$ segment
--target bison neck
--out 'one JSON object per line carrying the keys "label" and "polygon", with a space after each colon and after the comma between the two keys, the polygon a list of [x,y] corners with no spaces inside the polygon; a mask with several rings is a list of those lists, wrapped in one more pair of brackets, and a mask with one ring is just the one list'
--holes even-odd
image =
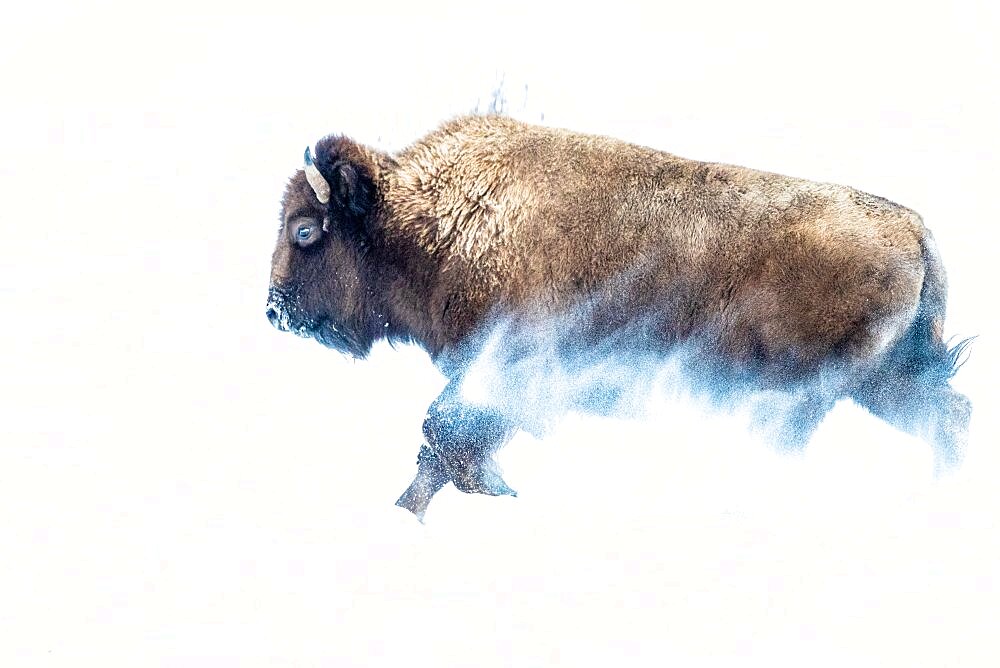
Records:
{"label": "bison neck", "polygon": [[376,329],[381,329],[379,338],[413,343],[422,347],[435,359],[445,350],[453,348],[478,326],[489,306],[488,296],[476,289],[467,272],[430,251],[420,243],[419,235],[410,234],[410,229],[399,229],[390,218],[380,226],[380,237],[373,246],[367,262],[365,282],[372,287],[373,302],[370,309],[378,321]]}

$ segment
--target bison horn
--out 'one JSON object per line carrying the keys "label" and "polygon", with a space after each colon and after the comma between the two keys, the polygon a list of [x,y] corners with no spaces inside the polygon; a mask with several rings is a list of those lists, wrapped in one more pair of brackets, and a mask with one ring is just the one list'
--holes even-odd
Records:
{"label": "bison horn", "polygon": [[312,158],[310,148],[306,147],[304,155],[305,167],[305,175],[317,198],[321,203],[325,204],[329,202],[331,190],[329,184],[315,165]]}

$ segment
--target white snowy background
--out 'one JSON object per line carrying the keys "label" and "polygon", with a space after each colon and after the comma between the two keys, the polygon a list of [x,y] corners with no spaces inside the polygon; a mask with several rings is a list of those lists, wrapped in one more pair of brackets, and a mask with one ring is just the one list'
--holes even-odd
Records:
{"label": "white snowy background", "polygon": [[[551,665],[1000,666],[1000,447],[996,417],[998,177],[998,9],[990,2],[848,2],[611,4],[557,8],[538,2],[399,4],[323,3],[18,3],[5,8],[0,33],[0,666],[546,666]],[[307,143],[335,131],[391,150],[488,97],[501,72],[514,115],[548,124],[613,135],[680,154],[856,186],[916,208],[934,231],[951,278],[949,334],[980,335],[955,385],[975,402],[972,441],[964,467],[946,479],[933,479],[931,449],[844,402],[830,415],[803,456],[779,456],[733,421],[669,403],[656,420],[637,423],[572,416],[541,441],[519,435],[499,457],[518,499],[466,496],[449,487],[434,500],[424,526],[392,504],[414,473],[421,418],[443,381],[419,349],[378,347],[369,361],[356,363],[270,327],[263,313],[280,196]]]}

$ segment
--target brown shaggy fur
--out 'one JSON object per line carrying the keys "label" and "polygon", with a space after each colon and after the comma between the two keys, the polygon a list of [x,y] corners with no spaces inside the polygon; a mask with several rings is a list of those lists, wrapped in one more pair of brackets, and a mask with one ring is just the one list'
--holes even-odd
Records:
{"label": "brown shaggy fur", "polygon": [[[932,238],[915,211],[847,187],[806,181],[729,165],[694,161],[613,139],[530,125],[499,116],[472,116],[455,119],[397,154],[387,155],[338,136],[324,139],[316,146],[316,164],[334,191],[329,205],[320,205],[300,170],[292,177],[283,199],[282,228],[273,260],[270,317],[278,326],[312,336],[339,350],[362,357],[379,338],[412,341],[424,347],[452,380],[459,380],[472,353],[465,343],[499,316],[537,322],[574,312],[584,302],[592,304],[577,334],[582,347],[643,321],[643,348],[666,352],[680,342],[696,341],[701,358],[716,366],[750,372],[760,386],[786,388],[815,379],[826,367],[838,369],[790,417],[782,439],[801,446],[836,398],[851,396],[883,418],[936,444],[939,463],[957,460],[968,418],[968,402],[947,386],[960,350],[947,350],[942,341],[946,286]],[[431,495],[449,480],[468,492],[508,493],[488,455],[516,428],[504,416],[474,415],[467,433],[442,432],[434,416],[467,418],[468,410],[453,388],[436,401],[424,430],[430,446],[420,455],[421,474],[399,502],[421,516]],[[289,230],[305,221],[328,228],[319,241],[301,248]],[[899,394],[919,395],[918,406]]]}

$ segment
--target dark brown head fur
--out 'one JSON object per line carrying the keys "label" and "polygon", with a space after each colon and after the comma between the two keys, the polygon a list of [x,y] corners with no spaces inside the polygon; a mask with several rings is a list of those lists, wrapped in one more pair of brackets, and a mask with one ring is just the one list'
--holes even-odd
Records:
{"label": "dark brown head fur", "polygon": [[376,294],[366,282],[373,265],[365,259],[371,248],[380,206],[379,194],[374,181],[379,168],[361,148],[343,137],[328,137],[317,144],[315,164],[332,189],[329,203],[321,203],[300,169],[290,180],[282,201],[281,226],[273,258],[268,310],[269,319],[279,328],[315,338],[325,345],[358,357],[366,355],[377,336],[383,319]]}

